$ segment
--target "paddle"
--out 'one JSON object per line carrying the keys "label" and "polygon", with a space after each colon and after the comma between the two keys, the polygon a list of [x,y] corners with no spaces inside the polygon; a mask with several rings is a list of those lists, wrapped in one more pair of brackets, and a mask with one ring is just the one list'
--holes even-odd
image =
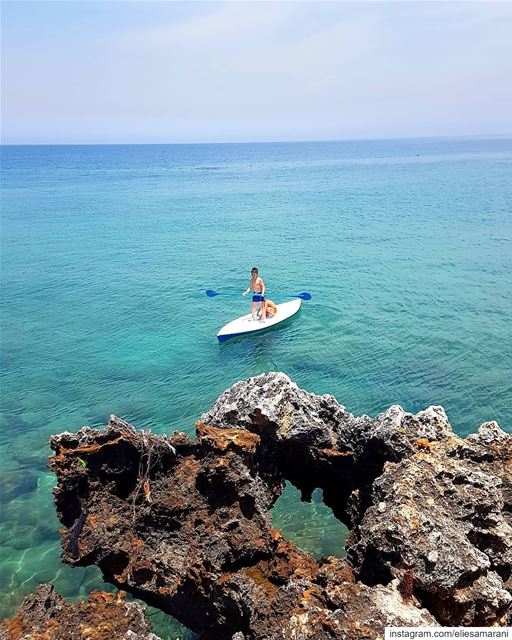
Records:
{"label": "paddle", "polygon": [[209,297],[214,297],[219,295],[236,296],[240,297],[242,294],[238,292],[217,292],[213,290],[206,290],[206,295]]}
{"label": "paddle", "polygon": [[[206,290],[206,295],[209,297],[214,297],[220,295],[241,296],[242,294],[234,292],[217,292],[213,290]],[[303,292],[298,294],[284,294],[284,297],[297,297],[303,300],[311,300],[312,296],[307,292]],[[276,291],[272,293],[277,293]]]}
{"label": "paddle", "polygon": [[306,292],[303,292],[299,294],[285,294],[285,297],[297,297],[302,299],[303,300],[307,301],[312,299],[312,297],[310,293]]}

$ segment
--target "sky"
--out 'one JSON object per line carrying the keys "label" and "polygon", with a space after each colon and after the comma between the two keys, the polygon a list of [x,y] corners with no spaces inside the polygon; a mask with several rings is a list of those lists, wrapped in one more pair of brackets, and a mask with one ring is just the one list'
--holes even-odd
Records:
{"label": "sky", "polygon": [[473,135],[503,135],[512,134],[512,1],[352,2],[305,1],[155,2],[151,0],[80,1],[2,0],[2,144],[243,142],[247,141],[308,140]]}

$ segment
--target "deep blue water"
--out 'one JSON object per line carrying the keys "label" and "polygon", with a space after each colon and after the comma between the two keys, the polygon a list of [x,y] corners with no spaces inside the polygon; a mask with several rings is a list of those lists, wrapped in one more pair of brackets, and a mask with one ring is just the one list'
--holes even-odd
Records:
{"label": "deep blue water", "polygon": [[[427,139],[417,140],[261,144],[2,147],[2,406],[0,450],[3,477],[0,582],[2,589],[0,616],[10,614],[26,593],[48,578],[69,598],[102,585],[96,569],[72,569],[59,564],[59,543],[51,493],[53,478],[46,470],[49,434],[104,423],[113,412],[137,425],[162,433],[179,429],[192,432],[195,419],[233,382],[268,370],[282,370],[308,391],[334,394],[352,413],[374,415],[395,402],[414,412],[433,404],[443,404],[456,431],[466,435],[484,421],[496,419],[505,430],[512,429],[512,139]],[[313,296],[294,321],[281,330],[218,345],[215,334],[224,323],[248,311],[249,302],[241,297],[207,298],[203,290],[244,291],[252,265],[257,265],[275,301],[285,301],[282,294],[309,291]],[[291,487],[276,507],[275,524],[316,555],[342,552],[342,535],[321,504],[299,505]]]}

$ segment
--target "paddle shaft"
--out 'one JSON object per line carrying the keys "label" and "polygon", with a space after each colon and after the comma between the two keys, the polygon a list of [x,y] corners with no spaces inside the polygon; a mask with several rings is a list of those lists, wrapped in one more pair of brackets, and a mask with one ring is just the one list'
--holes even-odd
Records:
{"label": "paddle shaft", "polygon": [[[212,290],[207,290],[205,294],[209,297],[215,297],[219,295],[235,296],[239,297],[244,294],[242,294],[235,292],[219,292]],[[304,292],[297,294],[280,294],[280,292],[269,292],[274,294],[284,295],[284,297],[296,297],[300,298],[304,300],[309,300],[313,297],[308,292]],[[266,296],[268,292],[265,292]]]}

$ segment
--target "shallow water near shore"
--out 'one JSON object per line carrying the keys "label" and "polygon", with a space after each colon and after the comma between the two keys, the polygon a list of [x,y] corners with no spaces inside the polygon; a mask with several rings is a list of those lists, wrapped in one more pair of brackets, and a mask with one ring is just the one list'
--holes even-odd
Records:
{"label": "shallow water near shore", "polygon": [[[111,413],[154,432],[193,431],[195,422],[223,390],[238,380],[270,370],[281,370],[308,391],[332,394],[353,413],[374,415],[396,402],[413,413],[431,404],[443,404],[456,431],[466,435],[488,420],[497,420],[507,432],[512,429],[512,345],[510,326],[512,311],[512,139],[426,139],[418,140],[272,144],[3,147],[2,246],[2,408],[0,446],[3,485],[0,539],[2,546],[0,616],[11,615],[25,595],[41,582],[51,579],[62,594],[71,599],[105,586],[96,568],[72,569],[60,563],[58,527],[51,496],[54,478],[46,469],[49,435],[85,425],[103,426]],[[275,302],[285,301],[284,295],[308,291],[313,297],[283,329],[218,344],[215,334],[222,325],[249,310],[250,303],[240,296],[206,298],[204,290],[243,291],[252,265],[257,265]],[[343,554],[344,531],[316,494],[311,504],[302,505],[291,485],[274,508],[274,524],[304,549],[317,555]],[[167,638],[185,637],[180,627],[156,612],[157,631]]]}

